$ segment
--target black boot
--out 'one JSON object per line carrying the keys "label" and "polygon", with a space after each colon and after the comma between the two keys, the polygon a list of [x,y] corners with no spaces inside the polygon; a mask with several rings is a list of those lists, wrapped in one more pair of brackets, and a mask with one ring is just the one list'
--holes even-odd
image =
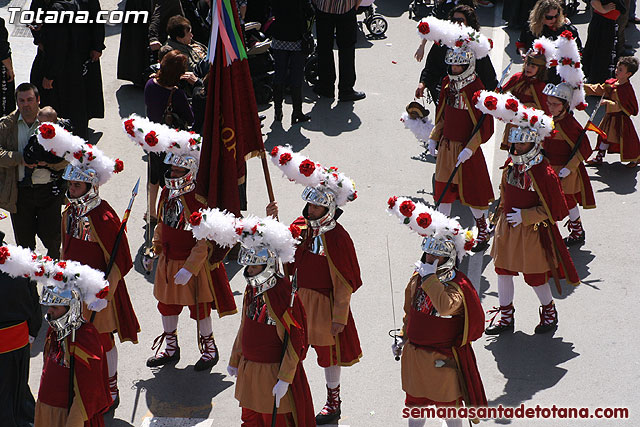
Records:
{"label": "black boot", "polygon": [[302,87],[295,87],[291,89],[291,94],[293,110],[291,121],[292,125],[303,122],[307,122],[311,119],[310,116],[306,115],[302,112]]}
{"label": "black boot", "polygon": [[[485,330],[485,335],[498,335],[504,332],[509,331],[513,332],[515,324],[514,315],[515,310],[512,303],[506,306],[494,307],[494,309],[489,311],[495,313],[489,325]],[[500,314],[500,318],[498,322],[494,325],[495,318],[498,313]]]}
{"label": "black boot", "polygon": [[283,97],[284,89],[282,85],[278,84],[273,84],[273,92],[274,114],[274,121],[282,122],[283,113],[282,109]]}
{"label": "black boot", "polygon": [[166,339],[166,346],[164,350],[158,354],[158,351],[156,351],[156,355],[149,358],[146,363],[148,367],[155,367],[164,365],[168,363],[177,363],[180,359],[180,349],[178,345],[176,330],[170,333],[165,332],[156,338],[152,346],[152,350],[160,350],[159,349],[165,339]]}

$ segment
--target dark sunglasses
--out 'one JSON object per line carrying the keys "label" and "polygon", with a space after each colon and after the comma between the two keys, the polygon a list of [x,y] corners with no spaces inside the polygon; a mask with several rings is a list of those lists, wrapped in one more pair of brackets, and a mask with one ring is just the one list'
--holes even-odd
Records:
{"label": "dark sunglasses", "polygon": [[557,18],[558,16],[558,14],[554,15],[545,15],[545,19],[548,20],[553,20]]}

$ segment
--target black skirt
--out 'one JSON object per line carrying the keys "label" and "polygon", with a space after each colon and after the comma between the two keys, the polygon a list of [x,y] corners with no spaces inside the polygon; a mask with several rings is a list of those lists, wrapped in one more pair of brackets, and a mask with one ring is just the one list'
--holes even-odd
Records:
{"label": "black skirt", "polygon": [[587,82],[592,84],[599,83],[603,83],[608,79],[613,77],[617,60],[616,43],[617,26],[616,21],[608,19],[594,12],[593,16],[588,28],[588,34],[582,58],[584,72],[587,78]]}

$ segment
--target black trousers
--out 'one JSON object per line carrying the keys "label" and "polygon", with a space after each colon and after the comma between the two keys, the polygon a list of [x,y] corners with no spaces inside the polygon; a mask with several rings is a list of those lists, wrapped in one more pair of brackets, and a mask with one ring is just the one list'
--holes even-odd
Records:
{"label": "black trousers", "polygon": [[64,196],[63,188],[59,188],[57,195],[53,183],[39,185],[18,187],[17,213],[11,215],[14,234],[17,245],[34,250],[36,245],[35,237],[38,236],[47,249],[47,255],[54,259],[60,259],[61,235],[61,207]]}
{"label": "black trousers", "polygon": [[284,86],[288,84],[292,88],[299,88],[301,91],[304,79],[304,71],[305,59],[302,51],[293,51],[272,49],[272,54],[275,62],[274,66],[275,70],[274,77],[274,83]]}
{"label": "black trousers", "polygon": [[30,358],[30,346],[28,345],[20,349],[5,353],[0,354],[0,394],[0,422],[3,426],[10,427],[19,427],[26,426],[34,421],[35,402],[30,390],[28,383]]}
{"label": "black trousers", "polygon": [[357,28],[356,8],[344,14],[330,14],[319,11],[316,12],[316,22],[319,88],[331,91],[334,87],[336,79],[336,73],[333,53],[334,41],[334,35],[338,50],[339,68],[339,78],[338,89],[340,93],[348,93],[352,91],[356,81],[355,60],[355,47],[357,39]]}

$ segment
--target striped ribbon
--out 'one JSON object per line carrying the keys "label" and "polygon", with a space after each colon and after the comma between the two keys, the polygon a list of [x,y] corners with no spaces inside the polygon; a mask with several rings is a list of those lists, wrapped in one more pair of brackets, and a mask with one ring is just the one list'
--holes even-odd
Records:
{"label": "striped ribbon", "polygon": [[236,26],[236,20],[231,3],[232,0],[212,0],[211,8],[212,14],[212,31],[209,44],[208,53],[208,59],[210,63],[214,62],[218,43],[222,43],[222,53],[224,56],[226,66],[228,66],[234,61],[240,59],[246,59],[247,55],[241,37],[241,33]]}

